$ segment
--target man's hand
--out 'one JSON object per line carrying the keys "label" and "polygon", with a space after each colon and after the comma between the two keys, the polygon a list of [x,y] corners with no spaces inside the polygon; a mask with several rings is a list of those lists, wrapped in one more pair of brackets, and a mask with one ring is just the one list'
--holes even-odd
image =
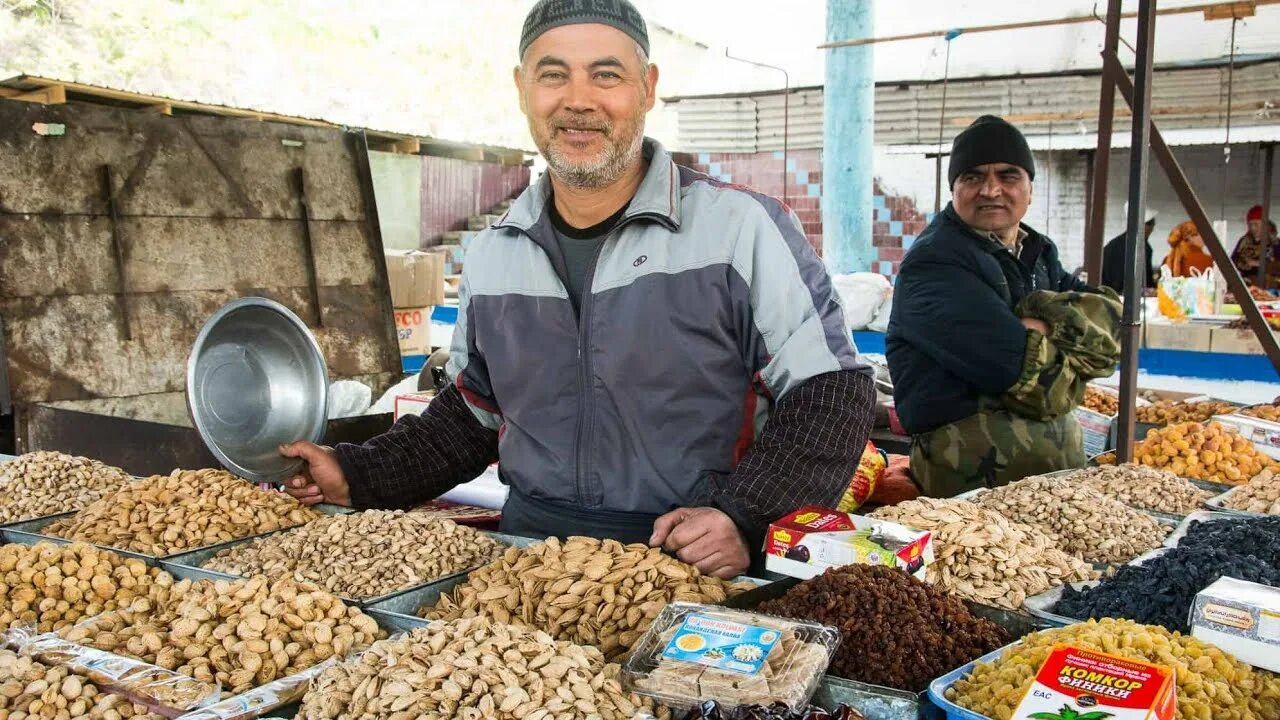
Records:
{"label": "man's hand", "polygon": [[302,474],[291,478],[285,484],[286,492],[307,506],[324,502],[344,506],[351,506],[349,487],[341,467],[330,448],[303,441],[280,446],[279,451],[282,456],[300,458],[304,460],[305,464]]}
{"label": "man's hand", "polygon": [[696,567],[705,574],[727,579],[744,573],[750,565],[749,551],[743,536],[732,519],[722,511],[709,507],[679,508],[660,517],[654,522],[654,531],[649,541],[649,546],[660,546],[675,553],[679,559]]}
{"label": "man's hand", "polygon": [[1050,335],[1051,331],[1049,327],[1044,321],[1033,318],[1022,318],[1021,321],[1024,326],[1028,329],[1033,330],[1047,337]]}

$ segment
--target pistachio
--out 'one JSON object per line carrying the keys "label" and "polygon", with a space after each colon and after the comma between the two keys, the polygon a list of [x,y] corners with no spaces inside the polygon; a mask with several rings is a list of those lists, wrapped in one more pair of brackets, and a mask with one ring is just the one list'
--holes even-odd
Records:
{"label": "pistachio", "polygon": [[373,510],[354,514],[325,517],[300,527],[219,552],[215,557],[205,564],[205,568],[244,576],[262,574],[274,577],[289,576],[318,584],[333,593],[363,600],[431,581],[488,563],[501,555],[505,546],[472,528],[410,512]]}

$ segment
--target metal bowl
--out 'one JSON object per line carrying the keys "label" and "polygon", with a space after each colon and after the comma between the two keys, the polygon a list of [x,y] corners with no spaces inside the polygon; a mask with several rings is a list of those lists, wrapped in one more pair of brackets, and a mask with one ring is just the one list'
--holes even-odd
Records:
{"label": "metal bowl", "polygon": [[328,372],[320,347],[304,323],[286,307],[270,299],[251,297],[231,301],[212,315],[198,334],[187,363],[187,402],[195,427],[210,450],[229,471],[256,482],[281,482],[301,469],[303,461],[278,455],[279,444],[302,440],[320,442],[326,430]]}

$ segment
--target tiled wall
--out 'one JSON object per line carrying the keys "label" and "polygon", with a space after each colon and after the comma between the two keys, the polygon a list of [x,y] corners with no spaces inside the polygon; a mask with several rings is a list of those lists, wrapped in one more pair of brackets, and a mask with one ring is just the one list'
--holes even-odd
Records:
{"label": "tiled wall", "polygon": [[[919,212],[910,198],[887,195],[877,181],[873,196],[874,209],[873,243],[878,257],[867,270],[884,275],[892,280],[896,275],[905,252],[927,225],[932,213]],[[744,185],[779,199],[784,197],[784,160],[782,152],[742,153],[676,153],[677,162],[726,182]],[[788,153],[785,164],[786,201],[795,211],[812,246],[821,255],[823,242],[822,209],[822,159],[820,150],[801,150]]]}

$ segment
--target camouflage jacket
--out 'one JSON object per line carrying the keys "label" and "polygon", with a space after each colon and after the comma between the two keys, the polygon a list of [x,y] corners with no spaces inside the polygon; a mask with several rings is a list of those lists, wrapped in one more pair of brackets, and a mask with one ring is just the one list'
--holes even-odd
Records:
{"label": "camouflage jacket", "polygon": [[1113,289],[1104,288],[1097,292],[1062,292],[1036,291],[1027,296],[1017,307],[1016,315],[1043,320],[1051,328],[1048,336],[1035,332],[1029,333],[1021,373],[1018,380],[1001,398],[1005,407],[1018,414],[1036,420],[1046,420],[1069,413],[1080,403],[1087,381],[1111,375],[1120,357],[1119,332],[1122,306]]}

